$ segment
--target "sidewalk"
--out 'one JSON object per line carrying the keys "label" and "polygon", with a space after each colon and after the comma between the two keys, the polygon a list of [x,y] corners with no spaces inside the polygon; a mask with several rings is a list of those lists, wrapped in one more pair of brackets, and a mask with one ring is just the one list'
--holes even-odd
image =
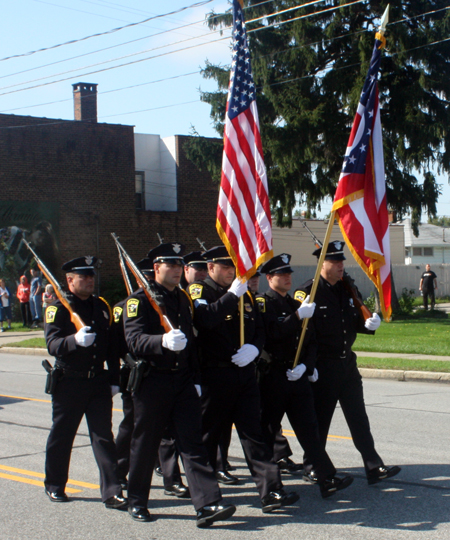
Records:
{"label": "sidewalk", "polygon": [[[379,378],[403,381],[414,381],[450,383],[450,373],[415,371],[359,368],[361,375],[365,378]],[[42,356],[48,355],[47,350],[42,348],[30,348],[8,347],[8,343],[15,343],[37,337],[44,337],[44,331],[36,329],[29,332],[6,331],[0,334],[0,353],[19,354]],[[414,360],[427,360],[450,361],[450,356],[440,356],[397,353],[367,352],[359,352],[355,351],[358,357],[387,358],[406,358]],[[445,304],[448,308],[450,312],[450,304]]]}

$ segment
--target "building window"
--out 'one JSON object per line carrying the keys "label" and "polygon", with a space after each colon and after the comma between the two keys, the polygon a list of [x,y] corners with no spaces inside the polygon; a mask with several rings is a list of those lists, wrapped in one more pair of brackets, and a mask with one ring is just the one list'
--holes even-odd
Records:
{"label": "building window", "polygon": [[434,249],[433,247],[413,247],[413,256],[422,257],[420,256],[433,257]]}
{"label": "building window", "polygon": [[135,206],[136,210],[145,210],[145,189],[144,191],[145,183],[145,171],[135,171]]}

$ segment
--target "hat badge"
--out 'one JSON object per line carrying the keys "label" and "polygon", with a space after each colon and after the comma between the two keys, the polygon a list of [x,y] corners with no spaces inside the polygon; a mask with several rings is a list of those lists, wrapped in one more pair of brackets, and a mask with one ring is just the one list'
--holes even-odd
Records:
{"label": "hat badge", "polygon": [[85,262],[87,266],[91,266],[91,265],[93,261],[93,257],[92,256],[88,256],[86,257],[85,258]]}
{"label": "hat badge", "polygon": [[289,259],[288,255],[284,254],[280,256],[282,257],[281,258],[284,264],[288,264],[289,263]]}
{"label": "hat badge", "polygon": [[173,244],[172,243],[173,250],[177,255],[181,250],[181,245],[177,243]]}

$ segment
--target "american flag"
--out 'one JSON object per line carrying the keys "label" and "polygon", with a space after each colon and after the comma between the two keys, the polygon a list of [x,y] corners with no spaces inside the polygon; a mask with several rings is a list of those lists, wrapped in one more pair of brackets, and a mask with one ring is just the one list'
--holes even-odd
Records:
{"label": "american flag", "polygon": [[377,34],[367,77],[361,95],[345,155],[343,166],[336,192],[332,209],[336,214],[342,233],[349,248],[358,263],[377,288],[380,296],[382,312],[385,319],[389,321],[391,314],[391,277],[389,232],[382,135],[377,81],[384,39],[381,35]]}
{"label": "american flag", "polygon": [[233,56],[228,95],[224,137],[224,146],[221,181],[217,212],[216,228],[222,240],[235,264],[237,274],[244,281],[254,274],[258,266],[273,256],[271,218],[266,170],[264,163],[257,108],[255,86],[252,75],[250,56],[243,12],[243,0],[233,0]]}

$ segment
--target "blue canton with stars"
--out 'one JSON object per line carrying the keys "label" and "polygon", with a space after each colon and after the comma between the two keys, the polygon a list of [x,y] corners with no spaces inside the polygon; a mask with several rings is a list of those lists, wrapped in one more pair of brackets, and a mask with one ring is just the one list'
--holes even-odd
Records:
{"label": "blue canton with stars", "polygon": [[367,153],[370,147],[370,140],[372,133],[373,118],[375,111],[377,80],[381,58],[380,41],[376,40],[375,43],[368,74],[366,78],[360,99],[360,103],[364,110],[359,109],[362,114],[360,122],[365,126],[364,133],[359,139],[355,136],[349,155],[345,157],[342,170],[343,173],[365,174],[366,166]]}
{"label": "blue canton with stars", "polygon": [[251,102],[256,98],[255,86],[252,75],[250,57],[243,13],[242,9],[238,1],[233,0],[233,53],[232,68],[230,78],[228,113],[229,118],[233,119],[249,107]]}

